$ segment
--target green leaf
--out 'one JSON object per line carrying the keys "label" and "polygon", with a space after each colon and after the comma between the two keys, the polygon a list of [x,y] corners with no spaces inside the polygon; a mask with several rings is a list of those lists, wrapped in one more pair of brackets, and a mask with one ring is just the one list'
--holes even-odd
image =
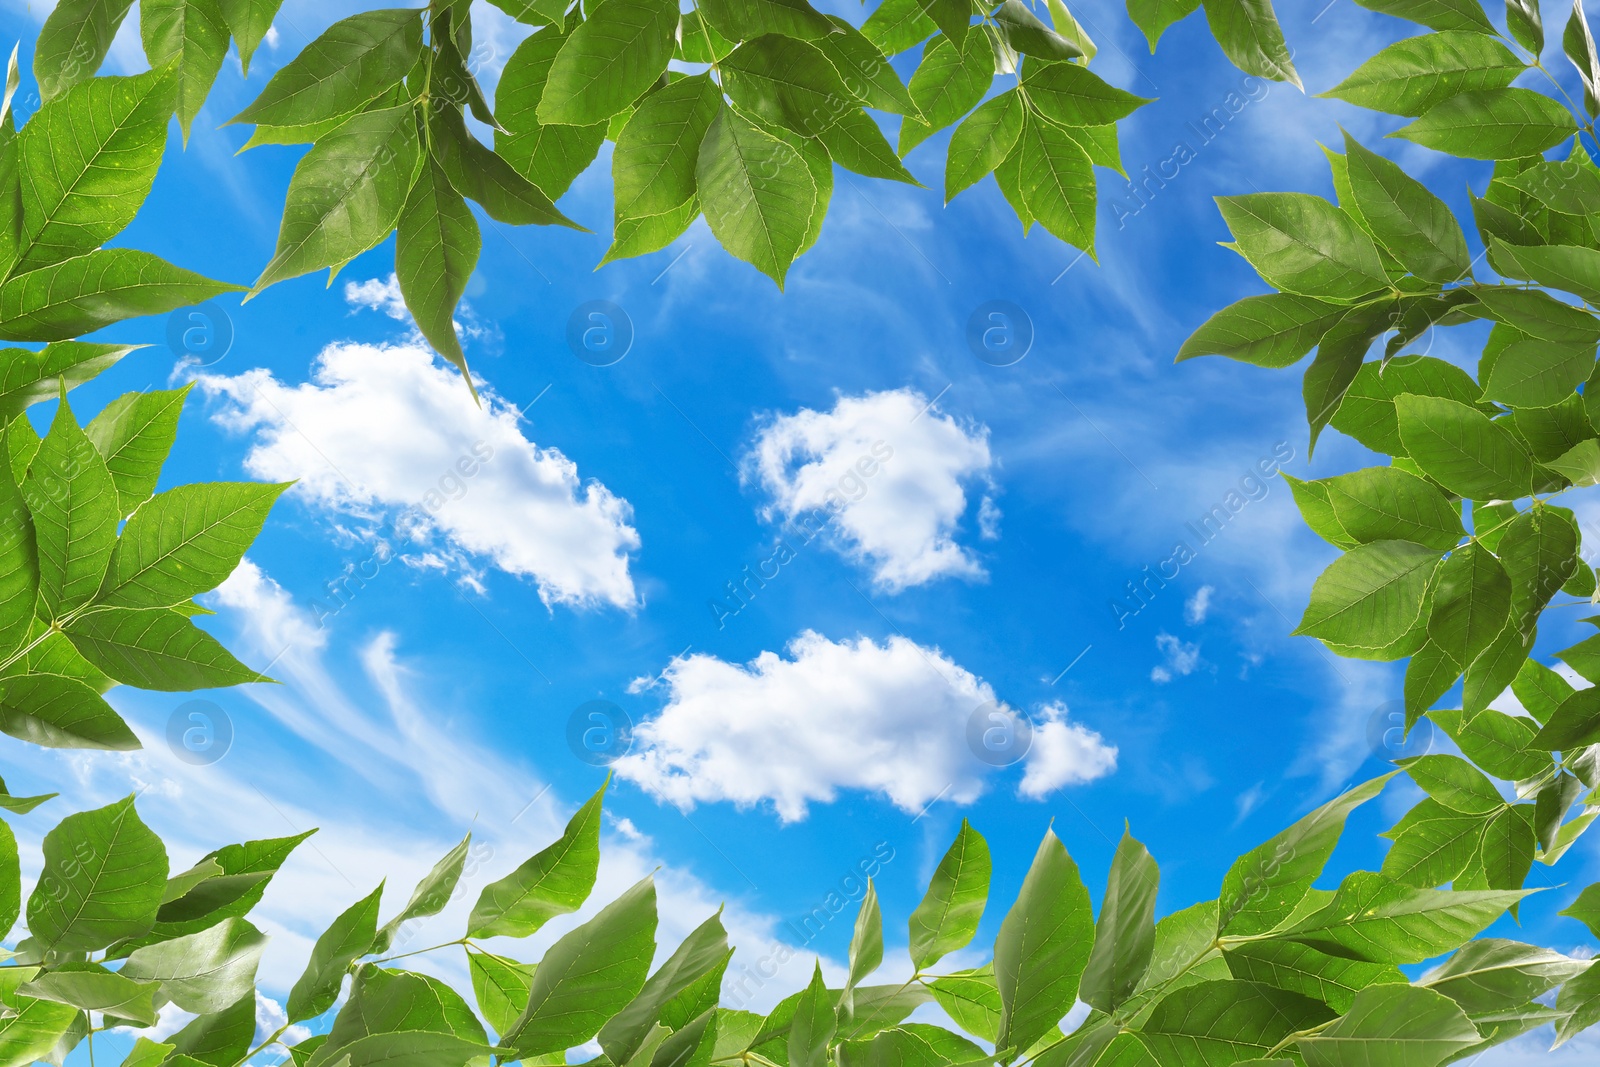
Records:
{"label": "green leaf", "polygon": [[1463,92],[1434,105],[1413,122],[1392,134],[1449,154],[1471,159],[1501,159],[1538,155],[1569,138],[1578,130],[1570,113],[1556,101],[1532,90],[1514,87]]}
{"label": "green leaf", "polygon": [[1416,118],[1459,93],[1506,88],[1526,67],[1508,48],[1492,37],[1475,30],[1439,32],[1401,40],[1381,50],[1335,87],[1320,95],[1338,98],[1354,105]]}
{"label": "green leaf", "polygon": [[54,1056],[59,1045],[68,1033],[78,1026],[83,1017],[77,1009],[50,1001],[26,998],[13,998],[19,1005],[15,1012],[0,1019],[0,1062],[23,1065]]}
{"label": "green leaf", "polygon": [[[14,796],[9,793],[3,781],[0,781],[0,808],[18,815],[26,815],[43,803],[59,795],[58,793],[51,793],[27,797]],[[4,936],[6,931],[0,929],[0,936]],[[4,909],[0,909],[2,915]]]}
{"label": "green leaf", "polygon": [[1479,933],[1530,891],[1445,891],[1411,888],[1378,873],[1358,871],[1347,877],[1327,905],[1290,926],[1279,936],[1304,943],[1329,953],[1373,962],[1403,964],[1417,963],[1455,949]]}
{"label": "green leaf", "polygon": [[175,437],[180,414],[190,386],[177,390],[124,394],[105,406],[85,429],[85,433],[103,458],[117,491],[119,514],[128,515],[151,496]]}
{"label": "green leaf", "polygon": [[1115,123],[1150,101],[1109,85],[1084,67],[1070,63],[1053,63],[1041,65],[1029,65],[1021,82],[1030,103],[1047,118],[1066,126],[1095,126]]}
{"label": "green leaf", "polygon": [[201,1014],[220,1012],[253,992],[257,968],[268,939],[244,918],[229,917],[206,929],[136,949],[127,958],[119,973],[126,977],[161,983],[163,994],[183,1010]]}
{"label": "green leaf", "polygon": [[476,221],[462,196],[454,190],[439,164],[431,159],[425,162],[397,223],[396,272],[401,293],[420,330],[431,346],[466,375],[467,363],[455,330],[454,314],[478,260],[482,241]]}
{"label": "green leaf", "polygon": [[663,214],[688,201],[696,194],[696,169],[703,140],[721,106],[718,88],[704,74],[683,78],[645,98],[622,131],[612,157],[616,220]]}
{"label": "green leaf", "polygon": [[961,1027],[975,1036],[992,1043],[998,1035],[1002,1006],[991,963],[975,970],[958,972],[935,979],[926,984],[939,1005]]}
{"label": "green leaf", "polygon": [[49,102],[72,87],[93,77],[103,61],[133,0],[63,0],[52,8],[40,31],[34,54],[33,69],[43,100]]}
{"label": "green leaf", "polygon": [[1432,888],[1453,880],[1466,868],[1478,846],[1483,820],[1475,816],[1464,815],[1426,797],[1409,811],[1402,821],[1384,834],[1395,842],[1382,862],[1381,873],[1401,883],[1418,888]]}
{"label": "green leaf", "polygon": [[83,658],[114,679],[141,688],[162,691],[188,691],[272,680],[239,663],[219,642],[178,611],[169,609],[100,608],[74,618],[62,629]]}
{"label": "green leaf", "polygon": [[[15,267],[8,264],[12,276],[91,252],[122,231],[133,218],[149,192],[161,159],[176,91],[176,79],[172,68],[161,68],[128,78],[94,78],[45,105],[17,134],[23,214]],[[17,313],[0,300],[0,321],[12,318]]]}
{"label": "green leaf", "polygon": [[155,994],[160,987],[154,982],[137,982],[93,963],[68,963],[19,986],[17,991],[26,997],[36,997],[87,1011],[99,1011],[149,1027],[155,1024]]}
{"label": "green leaf", "polygon": [[255,293],[274,283],[325,267],[339,266],[384,240],[397,224],[421,162],[414,110],[410,104],[356,114],[318,141],[299,162],[290,183],[275,254],[251,290]]}
{"label": "green leaf", "polygon": [[959,47],[965,45],[971,36],[969,29],[974,12],[971,4],[962,0],[917,0],[921,6],[943,35],[952,41]]}
{"label": "green leaf", "polygon": [[1365,8],[1422,24],[1436,30],[1462,30],[1493,34],[1494,28],[1484,13],[1478,0],[1355,0],[1359,5]]}
{"label": "green leaf", "polygon": [[40,615],[51,620],[88,602],[98,589],[116,543],[117,511],[116,488],[102,458],[79,426],[64,398],[19,490],[32,515],[38,558]]}
{"label": "green leaf", "polygon": [[1299,88],[1301,84],[1270,0],[1202,0],[1212,34],[1232,63],[1247,74],[1292,84]]}
{"label": "green leaf", "polygon": [[533,857],[508,876],[485,887],[469,916],[467,937],[477,939],[498,936],[528,937],[553,917],[576,911],[592,891],[598,869],[600,816],[605,784],[573,815],[560,839]]}
{"label": "green leaf", "polygon": [[665,1021],[664,1011],[675,998],[709,975],[720,974],[730,951],[719,911],[690,933],[661,967],[645,982],[638,995],[621,1011],[606,1022],[599,1032],[597,1041],[613,1063],[627,1064],[644,1044],[652,1028]]}
{"label": "green leaf", "polygon": [[246,1057],[252,1046],[256,1027],[256,995],[252,990],[221,1011],[196,1017],[168,1039],[174,1047],[175,1056],[167,1062],[175,1067],[191,1067],[195,1064],[208,1064],[212,1067],[233,1067]]}
{"label": "green leaf", "polygon": [[0,732],[43,747],[133,750],[141,747],[140,742],[127,725],[93,688],[78,679],[47,673],[30,673],[0,679]]}
{"label": "green leaf", "polygon": [[1572,64],[1584,86],[1585,106],[1591,118],[1600,112],[1600,75],[1600,60],[1581,0],[1574,0],[1574,5],[1563,35],[1563,51]]}
{"label": "green leaf", "polygon": [[158,314],[203,302],[222,293],[242,291],[244,287],[213,280],[176,266],[146,252],[125,248],[101,249],[13,277],[0,285],[0,338],[29,341],[57,341],[130,318]]}
{"label": "green leaf", "polygon": [[816,40],[832,32],[833,28],[827,18],[804,0],[708,0],[697,5],[704,19],[730,41],[748,40],[767,34],[779,34],[799,40]]}
{"label": "green leaf", "polygon": [[[1568,479],[1576,488],[1600,483],[1600,442],[1585,439],[1558,457],[1544,461],[1544,466]],[[1580,582],[1587,568],[1581,568],[1574,575]],[[1569,589],[1575,595],[1583,596],[1589,593]]]}
{"label": "green leaf", "polygon": [[454,893],[464,868],[471,840],[470,833],[443,856],[415,887],[405,907],[380,929],[376,931],[369,950],[373,953],[384,953],[395,943],[396,935],[409,923],[438,914],[449,902]]}
{"label": "green leaf", "polygon": [[1356,208],[1377,240],[1412,273],[1426,279],[1443,283],[1455,282],[1471,271],[1471,259],[1461,229],[1447,206],[1394,163],[1370,151],[1345,134],[1349,178]]}
{"label": "green leaf", "polygon": [[1475,500],[1512,500],[1530,493],[1533,474],[1532,458],[1509,431],[1493,422],[1480,411],[1451,399],[1407,394],[1395,398],[1400,436],[1406,451],[1426,474],[1450,491]]}
{"label": "green leaf", "polygon": [[1535,720],[1483,708],[1474,713],[1441,709],[1429,713],[1429,717],[1452,738],[1468,759],[1494,777],[1515,781],[1538,777],[1552,767],[1549,754],[1532,750],[1532,742],[1539,725]]}
{"label": "green leaf", "polygon": [[1459,665],[1468,664],[1500,634],[1509,620],[1512,592],[1511,581],[1497,558],[1481,545],[1470,543],[1454,550],[1442,563],[1437,571],[1428,626],[1429,640],[1443,650]]}
{"label": "green leaf", "polygon": [[[27,905],[28,930],[43,952],[87,952],[101,949],[124,937],[138,936],[153,925],[168,872],[167,853],[160,839],[138,818],[132,795],[105,807],[68,816],[43,838],[43,867]],[[125,977],[144,977],[136,973]]]}
{"label": "green leaf", "polygon": [[1318,344],[1323,336],[1344,316],[1346,308],[1313,298],[1287,293],[1273,293],[1245,298],[1216,313],[1187,339],[1178,352],[1177,361],[1214,354],[1254,365],[1276,369],[1291,366]]}
{"label": "green leaf", "polygon": [[287,1022],[299,1022],[320,1015],[329,1009],[338,997],[343,979],[351,964],[372,950],[383,887],[381,883],[371,894],[342,912],[315,942],[305,969],[292,988],[286,1005]]}
{"label": "green leaf", "polygon": [[869,877],[853,931],[849,952],[849,967],[846,983],[840,999],[841,1010],[847,1017],[853,1012],[852,991],[861,981],[881,965],[883,956],[882,920],[874,882]]}
{"label": "green leaf", "polygon": [[817,184],[799,151],[762,130],[734,110],[724,108],[710,126],[700,150],[696,171],[701,206],[713,233],[726,250],[765,273],[782,287],[787,271],[807,240],[812,211],[817,202]]}
{"label": "green leaf", "polygon": [[1570,161],[1540,161],[1515,174],[1496,176],[1495,181],[1524,193],[1556,212],[1581,216],[1600,213],[1600,172],[1593,167],[1575,165]]}
{"label": "green leaf", "polygon": [[235,568],[260,531],[271,508],[289,483],[203,483],[179,486],[155,496],[139,506],[125,526],[96,599],[99,604],[129,608],[157,608],[177,605],[219,585]]}
{"label": "green leaf", "polygon": [[1358,992],[1366,987],[1381,984],[1404,984],[1406,976],[1393,966],[1339,958],[1293,942],[1268,939],[1227,945],[1222,951],[1229,970],[1238,980],[1256,982],[1323,1001],[1340,1013],[1348,1011]]}
{"label": "green leaf", "polygon": [[563,936],[546,952],[533,978],[528,1006],[501,1042],[516,1049],[523,1059],[564,1050],[585,1042],[642,990],[654,949],[657,920],[654,879],[646,878],[605,907],[592,919]]}
{"label": "green leaf", "polygon": [[271,126],[306,126],[353,113],[402,82],[422,53],[422,22],[417,9],[379,9],[358,13],[335,23],[274,74],[258,98],[230,121]]}
{"label": "green leaf", "polygon": [[613,243],[599,262],[600,267],[615,260],[646,254],[666,247],[682,235],[701,212],[698,197],[693,197],[681,205],[663,214],[618,220],[614,227]]}
{"label": "green leaf", "polygon": [[244,75],[248,77],[250,61],[256,49],[268,33],[283,0],[219,0],[219,6],[236,46]]}
{"label": "green leaf", "polygon": [[669,0],[624,0],[599,6],[574,30],[553,61],[544,92],[536,112],[541,123],[585,126],[600,122],[626,109],[661,77],[672,54],[678,18],[678,6]]}
{"label": "green leaf", "polygon": [[1569,292],[1587,301],[1600,301],[1600,251],[1577,246],[1563,245],[1516,247],[1496,242],[1496,250],[1504,260],[1514,264],[1531,279],[1546,287]]}
{"label": "green leaf", "polygon": [[1188,1064],[1222,1067],[1265,1053],[1290,1034],[1328,1020],[1332,1014],[1326,1006],[1307,997],[1250,982],[1225,979],[1191,984],[1169,993],[1137,1029],[1138,1038],[1157,1064]]}
{"label": "green leaf", "polygon": [[1600,1021],[1600,969],[1591,966],[1582,974],[1575,977],[1564,984],[1556,1000],[1556,1008],[1567,1015],[1557,1023],[1557,1040],[1554,1047],[1559,1047],[1580,1031]]}
{"label": "green leaf", "polygon": [[8,422],[32,404],[57,398],[64,388],[69,390],[95,377],[141,346],[101,344],[72,341],[64,341],[47,345],[38,352],[17,348],[0,350],[0,421]]}
{"label": "green leaf", "polygon": [[1218,198],[1219,206],[1235,238],[1235,247],[1273,287],[1303,295],[1338,300],[1353,300],[1388,284],[1371,239],[1346,212],[1318,197],[1294,193],[1259,193]]}
{"label": "green leaf", "polygon": [[1518,514],[1507,526],[1498,546],[1500,560],[1512,582],[1512,619],[1523,632],[1531,632],[1538,615],[1579,565],[1578,551],[1580,538],[1575,518],[1566,508],[1538,507]]}
{"label": "green leaf", "polygon": [[1480,1041],[1479,1032],[1455,1003],[1436,991],[1405,985],[1383,984],[1360,991],[1344,1016],[1317,1034],[1299,1039],[1297,1045],[1308,1067],[1416,1067],[1439,1064]]}
{"label": "green leaf", "polygon": [[496,89],[497,116],[502,128],[495,133],[495,151],[551,200],[559,198],[595,158],[607,134],[604,122],[584,126],[546,125],[537,116],[538,103],[547,84],[550,67],[567,38],[550,28],[526,38],[507,62]]}
{"label": "green leaf", "polygon": [[1434,484],[1396,467],[1373,467],[1318,481],[1339,529],[1356,545],[1391,539],[1409,541],[1442,551],[1454,548],[1465,534],[1458,504],[1451,502]]}
{"label": "green leaf", "polygon": [[1027,1050],[1056,1024],[1073,1004],[1088,960],[1094,935],[1093,916],[1088,894],[1075,864],[1054,832],[1046,831],[1016,900],[1001,925],[994,949],[995,973],[1003,1008],[996,1045],[998,1049]]}
{"label": "green leaf", "polygon": [[[1034,14],[1021,0],[1005,0],[991,17],[1000,35],[1013,50],[1044,61],[1060,61],[1081,58],[1084,52],[1075,42],[1054,31]],[[951,36],[960,36],[958,30]]]}
{"label": "green leaf", "polygon": [[1144,845],[1133,839],[1126,829],[1114,856],[1095,929],[1094,942],[1078,994],[1081,999],[1102,1012],[1112,1013],[1130,997],[1149,966],[1155,938],[1154,912],[1160,871]]}
{"label": "green leaf", "polygon": [[1200,5],[1200,0],[1128,0],[1127,8],[1130,18],[1140,29],[1147,39],[1151,54],[1155,53],[1158,41],[1168,27],[1195,11]]}
{"label": "green leaf", "polygon": [[532,979],[536,969],[532,964],[523,964],[484,952],[470,952],[467,957],[476,1001],[483,1016],[495,1032],[503,1033],[512,1027],[528,1000]]}
{"label": "green leaf", "polygon": [[945,174],[945,199],[947,204],[958,193],[975,184],[994,169],[1012,151],[1023,125],[1025,108],[1017,91],[1013,88],[983,103],[956,128],[951,137]]}
{"label": "green leaf", "polygon": [[823,51],[810,44],[777,35],[766,35],[740,45],[722,64],[723,86],[735,103],[753,115],[801,135],[817,136],[854,108],[854,99]]}
{"label": "green leaf", "polygon": [[4,820],[0,820],[0,937],[8,937],[21,912],[21,874],[19,853],[14,833]]}
{"label": "green leaf", "polygon": [[836,1021],[833,1003],[822,977],[818,960],[810,983],[797,1002],[789,1030],[787,1045],[788,1060],[791,1067],[825,1067],[829,1060],[829,1046],[834,1036]]}
{"label": "green leaf", "polygon": [[991,859],[986,840],[964,819],[956,837],[936,868],[924,897],[912,914],[909,923],[909,943],[912,962],[917,971],[924,971],[949,953],[965,947],[976,933],[988,896],[991,872]]}
{"label": "green leaf", "polygon": [[185,142],[191,126],[220,70],[228,49],[230,31],[217,0],[140,0],[140,30],[146,56],[153,68],[160,69],[173,62],[177,78],[176,112]]}
{"label": "green leaf", "polygon": [[908,117],[902,123],[898,152],[903,159],[914,146],[935,132],[955,122],[979,103],[993,82],[994,74],[993,50],[981,34],[970,35],[958,48],[947,36],[936,37],[924,50],[922,60],[908,83],[910,95],[921,115],[920,119]]}
{"label": "green leaf", "polygon": [[1307,608],[1295,632],[1362,649],[1380,649],[1404,637],[1421,617],[1424,599],[1439,559],[1437,551],[1409,541],[1381,541],[1355,548],[1338,559],[1316,579]]}
{"label": "green leaf", "polygon": [[466,130],[462,114],[456,109],[434,108],[430,117],[433,156],[440,163],[451,185],[464,196],[479,203],[491,218],[510,225],[560,225],[587,232],[556,209],[548,196],[504,159],[481,143]]}
{"label": "green leaf", "polygon": [[1495,937],[1484,937],[1478,941],[1469,941],[1462,949],[1423,976],[1419,984],[1451,998],[1468,1014],[1491,1013],[1520,1007],[1587,970],[1583,962],[1556,952]]}
{"label": "green leaf", "polygon": [[1595,364],[1594,345],[1563,344],[1532,338],[1526,338],[1512,343],[1501,353],[1485,386],[1485,394],[1488,398],[1516,407],[1548,407],[1560,403],[1587,379]]}
{"label": "green leaf", "polygon": [[211,861],[222,868],[222,875],[202,881],[182,896],[162,905],[154,929],[144,938],[114,946],[109,954],[112,958],[124,957],[139,947],[212,929],[225,919],[244,917],[261,900],[274,875],[299,844],[312,834],[313,829],[290,837],[260,840],[228,845],[207,855],[201,862]]}
{"label": "green leaf", "polygon": [[1587,312],[1535,290],[1497,286],[1474,286],[1471,291],[1493,318],[1531,336],[1559,344],[1579,344],[1593,346],[1600,337],[1600,322]]}
{"label": "green leaf", "polygon": [[1078,142],[1053,123],[1032,120],[1025,122],[1016,145],[1021,193],[1033,217],[1053,235],[1094,255],[1096,188],[1091,161]]}
{"label": "green leaf", "polygon": [[1381,793],[1393,773],[1364,782],[1321,806],[1235,861],[1225,876],[1219,896],[1217,934],[1249,935],[1271,930],[1294,911],[1321,872],[1338,841],[1350,811]]}
{"label": "green leaf", "polygon": [[1406,455],[1400,436],[1395,397],[1406,393],[1443,397],[1471,405],[1481,398],[1481,389],[1466,372],[1442,360],[1427,356],[1402,356],[1387,361],[1366,363],[1357,374],[1331,421],[1332,426],[1375,451],[1394,456]]}
{"label": "green leaf", "polygon": [[817,136],[833,160],[844,168],[866,176],[899,181],[921,187],[920,183],[903,165],[876,122],[861,109],[857,108],[843,114],[831,125],[820,130]]}
{"label": "green leaf", "polygon": [[861,33],[885,55],[893,56],[922,43],[939,28],[928,15],[919,0],[883,0],[861,26]]}
{"label": "green leaf", "polygon": [[39,575],[38,562],[33,523],[23,494],[17,486],[9,464],[0,464],[0,558],[6,561],[5,569],[0,572],[0,656],[5,656],[22,647],[29,637],[34,625]]}
{"label": "green leaf", "polygon": [[903,115],[913,114],[916,110],[908,89],[874,42],[842,18],[830,15],[829,20],[835,32],[816,40],[816,44],[828,58],[855,99],[866,106],[882,111]]}
{"label": "green leaf", "polygon": [[1544,724],[1534,739],[1534,745],[1545,749],[1568,752],[1589,744],[1600,742],[1600,688],[1586,688],[1573,693],[1558,705],[1548,722]]}
{"label": "green leaf", "polygon": [[1398,761],[1419,787],[1437,802],[1452,810],[1469,815],[1486,815],[1497,811],[1506,804],[1491,781],[1471,764],[1457,756],[1442,754],[1430,754]]}

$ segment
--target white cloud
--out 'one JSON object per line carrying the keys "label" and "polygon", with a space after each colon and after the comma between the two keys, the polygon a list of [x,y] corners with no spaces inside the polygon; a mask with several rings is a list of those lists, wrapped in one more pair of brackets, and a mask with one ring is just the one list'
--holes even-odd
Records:
{"label": "white cloud", "polygon": [[412,318],[400,289],[396,273],[391,273],[387,280],[375,278],[360,282],[346,281],[343,293],[346,303],[355,309],[377,310],[398,321],[409,322]]}
{"label": "white cloud", "polygon": [[1117,748],[1106,744],[1100,734],[1067,720],[1068,709],[1064,703],[1054,702],[1040,709],[1034,718],[1032,742],[1025,765],[1025,771],[1018,795],[1039,801],[1063,786],[1084,783],[1112,773],[1116,769]]}
{"label": "white cloud", "polygon": [[[396,537],[430,546],[438,542],[470,576],[472,560],[485,558],[507,573],[533,579],[545,604],[635,606],[637,596],[629,569],[631,552],[640,546],[628,503],[595,480],[582,481],[576,464],[556,448],[540,448],[520,431],[517,412],[485,387],[480,408],[458,376],[419,344],[337,344],[326,347],[316,359],[311,382],[291,387],[259,367],[236,376],[204,375],[197,380],[208,394],[228,401],[214,418],[227,428],[256,435],[244,465],[257,478],[298,481],[293,493],[308,502],[371,522],[392,520]],[[421,552],[407,557],[423,565],[436,558]]]}
{"label": "white cloud", "polygon": [[[992,687],[933,648],[926,648],[900,636],[880,644],[866,637],[835,642],[808,630],[789,643],[788,658],[766,651],[746,665],[699,653],[672,660],[659,679],[639,680],[635,688],[662,687],[668,700],[660,714],[635,728],[635,751],[613,764],[618,775],[675,804],[730,801],[742,807],[769,801],[785,823],[803,819],[811,802],[832,802],[841,788],[882,794],[903,810],[917,812],[938,798],[968,805],[981,794],[992,767],[975,756],[968,743],[969,721],[985,704],[1010,717],[1018,712],[999,702]],[[1036,797],[1063,784],[1092,780],[1113,770],[1116,752],[1096,734],[1065,722],[1066,707],[1053,704],[1041,713],[1026,760],[1023,796]]]}
{"label": "white cloud", "polygon": [[1202,585],[1192,596],[1185,601],[1184,610],[1185,621],[1190,625],[1198,625],[1203,623],[1208,615],[1212,596],[1215,591],[1211,585]]}
{"label": "white cloud", "polygon": [[[985,572],[976,557],[954,539],[969,507],[968,490],[975,481],[988,485],[993,465],[986,426],[963,424],[931,407],[929,400],[911,388],[839,398],[831,412],[803,409],[794,414],[771,417],[760,429],[746,459],[745,474],[770,495],[763,516],[794,522],[815,512],[832,513],[835,539],[842,554],[872,569],[876,584],[894,592],[946,576],[981,577]],[[978,522],[982,536],[997,537],[1000,512],[987,494],[979,505]]]}
{"label": "white cloud", "polygon": [[1200,665],[1200,648],[1198,644],[1184,642],[1172,635],[1165,632],[1159,632],[1155,640],[1157,647],[1164,655],[1166,661],[1152,669],[1151,676],[1152,680],[1160,685],[1169,682],[1175,677],[1191,675]]}

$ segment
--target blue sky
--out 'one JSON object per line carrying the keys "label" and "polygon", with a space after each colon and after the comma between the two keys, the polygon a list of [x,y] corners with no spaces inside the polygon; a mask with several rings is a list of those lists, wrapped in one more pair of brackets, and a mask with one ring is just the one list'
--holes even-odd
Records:
{"label": "blue sky", "polygon": [[[610,239],[609,147],[560,204],[595,233],[484,226],[482,258],[459,319],[487,406],[476,410],[391,303],[392,242],[325,276],[279,284],[246,305],[222,299],[233,346],[210,366],[182,365],[159,318],[120,324],[104,336],[151,345],[73,395],[83,418],[123,391],[197,380],[164,481],[300,478],[215,606],[214,631],[285,684],[206,694],[232,721],[232,749],[201,767],[173,758],[164,734],[184,695],[113,693],[148,747],[128,756],[7,751],[11,789],[66,794],[18,828],[35,841],[45,819],[142,789],[141,810],[171,841],[176,866],[223,842],[324,827],[283,873],[263,906],[268,992],[283,995],[325,922],[387,875],[386,914],[400,907],[412,881],[469,828],[486,846],[452,908],[418,934],[416,947],[452,938],[478,890],[547,842],[606,773],[568,748],[569,720],[585,701],[612,701],[639,726],[612,788],[600,900],[659,865],[668,944],[726,900],[742,973],[787,943],[796,958],[748,999],[758,1009],[801,985],[816,952],[834,972],[847,947],[854,905],[804,945],[791,928],[876,854],[892,956],[928,875],[964,816],[989,838],[997,866],[980,943],[990,941],[1043,831],[1053,824],[1097,897],[1124,818],[1162,864],[1161,913],[1213,896],[1229,861],[1342,787],[1385,769],[1369,739],[1400,692],[1399,668],[1335,659],[1310,640],[1288,637],[1316,574],[1336,554],[1302,527],[1277,468],[1321,477],[1376,461],[1331,430],[1308,465],[1298,375],[1171,356],[1208,313],[1262,286],[1231,251],[1211,196],[1259,190],[1332,191],[1317,143],[1337,144],[1340,125],[1423,176],[1466,220],[1466,183],[1481,191],[1488,173],[1382,137],[1393,124],[1372,114],[1243,77],[1223,60],[1198,16],[1171,29],[1155,59],[1113,0],[1088,0],[1074,10],[1102,47],[1094,68],[1115,84],[1158,100],[1123,123],[1122,158],[1144,195],[1102,170],[1098,263],[1037,229],[1025,239],[991,180],[942,206],[944,134],[908,157],[925,190],[839,174],[822,240],[790,273],[786,292],[720,250],[702,221],[666,251],[593,270]],[[175,136],[147,207],[119,240],[220,278],[249,283],[271,255],[284,190],[300,148],[265,147],[235,157],[249,128],[221,127],[307,39],[354,5],[289,1],[246,81],[231,58],[184,151]],[[1325,89],[1406,27],[1348,4],[1281,6],[1307,89]],[[990,700],[1035,721],[1035,746],[1023,764],[992,769],[966,747],[968,716]],[[602,368],[576,358],[564,340],[573,310],[599,299],[624,309],[635,337],[624,359]],[[1026,357],[1004,368],[979,360],[966,341],[969,317],[989,300],[1021,307],[1035,335]],[[1382,858],[1375,833],[1414,799],[1399,783],[1354,820],[1329,877]],[[877,445],[889,448],[826,532],[808,541],[793,525]],[[1524,906],[1524,937],[1572,950],[1583,936],[1554,893]],[[1111,605],[1181,542],[1195,555],[1144,609],[1120,618]],[[519,39],[515,27],[477,3],[488,79]],[[7,0],[0,28],[29,48],[44,10]],[[737,613],[711,607],[750,567],[772,576]],[[1238,512],[1208,544],[1186,527],[1233,494]],[[1559,872],[1573,886],[1595,880],[1596,854],[1586,838]],[[1472,332],[1434,337],[1431,352],[1474,366]],[[111,73],[142,66],[131,19],[112,52]],[[433,487],[448,498],[420,531],[400,517]],[[350,568],[370,576],[337,611],[326,586]],[[1575,621],[1549,620],[1541,653],[1577,639]],[[1520,1063],[1517,1049],[1481,1062]]]}

